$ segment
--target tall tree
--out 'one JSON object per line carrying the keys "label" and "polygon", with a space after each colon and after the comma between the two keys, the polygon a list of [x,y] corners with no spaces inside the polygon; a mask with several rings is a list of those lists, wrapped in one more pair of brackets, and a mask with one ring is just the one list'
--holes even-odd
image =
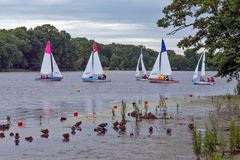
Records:
{"label": "tall tree", "polygon": [[171,4],[165,7],[163,11],[164,17],[160,19],[157,23],[159,27],[167,28],[168,27],[175,27],[169,34],[171,35],[190,27],[196,31],[192,34],[182,39],[178,44],[179,47],[186,48],[191,47],[197,50],[204,49],[210,57],[214,58],[211,62],[217,66],[218,76],[229,76],[229,78],[239,78],[240,64],[240,47],[239,43],[240,39],[240,0],[177,0],[173,0]]}

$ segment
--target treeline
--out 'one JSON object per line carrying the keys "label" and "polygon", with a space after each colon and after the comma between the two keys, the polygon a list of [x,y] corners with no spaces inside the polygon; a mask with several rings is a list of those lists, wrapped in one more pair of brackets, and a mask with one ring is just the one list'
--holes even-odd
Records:
{"label": "treeline", "polygon": [[[83,70],[85,67],[91,53],[93,41],[85,38],[72,38],[70,34],[65,31],[60,31],[53,26],[48,24],[40,26],[28,29],[25,27],[21,27],[9,30],[3,29],[0,30],[0,71],[5,71],[21,69],[35,71],[40,69],[44,51],[47,41],[51,40],[51,49],[56,61],[58,64],[61,70],[69,71],[76,70]],[[98,48],[102,64],[104,68],[112,70],[135,70],[139,54],[140,48],[144,46],[125,45],[112,43],[108,45],[98,44]],[[173,50],[168,50],[170,62],[173,70],[194,70],[196,66],[199,56],[194,50],[186,50],[183,55],[176,54]],[[143,48],[144,57],[144,61],[147,69],[150,70],[153,65],[158,53],[151,49]]]}

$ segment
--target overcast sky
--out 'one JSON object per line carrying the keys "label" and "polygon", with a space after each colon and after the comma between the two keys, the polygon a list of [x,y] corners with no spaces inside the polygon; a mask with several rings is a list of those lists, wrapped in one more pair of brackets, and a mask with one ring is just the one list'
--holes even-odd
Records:
{"label": "overcast sky", "polygon": [[28,28],[44,24],[52,24],[60,30],[65,30],[73,36],[71,37],[86,37],[89,39],[94,39],[100,43],[108,44],[113,42],[117,43],[138,45],[142,44],[149,48],[159,51],[161,43],[163,37],[166,43],[167,49],[172,49],[179,53],[184,52],[176,46],[178,41],[182,38],[183,33],[179,33],[173,36],[167,36],[168,31],[170,30],[157,28],[156,21],[163,16],[162,10],[166,5],[170,3],[170,0],[0,0],[0,28],[13,28],[21,26],[25,26]]}

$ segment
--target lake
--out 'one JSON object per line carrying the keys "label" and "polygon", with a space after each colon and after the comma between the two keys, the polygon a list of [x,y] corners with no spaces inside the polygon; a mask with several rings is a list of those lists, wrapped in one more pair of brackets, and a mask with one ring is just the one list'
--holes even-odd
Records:
{"label": "lake", "polygon": [[[192,116],[196,117],[196,123],[199,128],[204,128],[209,111],[215,110],[213,100],[209,97],[200,97],[198,96],[233,94],[236,82],[226,83],[226,79],[217,78],[215,86],[197,86],[192,84],[191,80],[192,76],[192,72],[174,72],[174,78],[179,80],[181,83],[173,84],[152,84],[148,82],[140,81],[136,81],[134,75],[135,71],[108,71],[107,74],[113,82],[106,83],[89,83],[81,81],[82,72],[63,72],[64,79],[60,82],[36,81],[34,79],[39,73],[36,72],[0,73],[0,86],[1,90],[0,99],[0,116],[1,124],[6,122],[6,116],[10,114],[11,120],[11,125],[10,130],[4,132],[6,138],[0,138],[0,159],[10,159],[8,160],[23,159],[30,160],[34,159],[38,160],[47,159],[51,160],[80,159],[102,159],[106,160],[139,159],[145,160],[152,159],[182,159],[191,160],[196,158],[192,152],[191,139],[191,131],[188,130],[187,124]],[[112,123],[117,120],[121,120],[120,107],[118,107],[116,117],[112,118],[111,113],[111,109],[114,104],[119,104],[123,98],[128,103],[127,108],[129,113],[132,108],[131,103],[145,100],[149,100],[149,112],[155,113],[155,107],[160,94],[170,98],[168,103],[167,112],[174,118],[167,120],[160,119],[154,120],[144,120],[135,124],[135,118],[127,117],[126,133],[122,134],[112,129]],[[62,134],[71,132],[71,128],[79,119],[83,122],[81,126],[82,131],[78,131],[75,135],[70,134],[70,140],[68,143],[64,142]],[[103,136],[98,136],[94,129],[98,124],[104,122],[108,122],[107,133]],[[40,130],[47,127],[50,131],[49,138],[42,138]],[[10,132],[16,133],[20,134],[20,142],[17,146],[14,137],[9,136]],[[166,134],[166,127],[174,129],[171,135]],[[33,142],[29,143],[24,138],[28,136],[33,136]],[[60,116],[66,116],[68,121],[62,122],[59,121]],[[23,121],[23,126],[18,128],[17,124],[18,119]],[[149,135],[148,130],[151,125],[153,128],[153,134]],[[79,113],[79,117],[73,117],[74,110]],[[216,72],[207,72],[207,76],[213,76]],[[195,96],[192,98],[188,96],[191,92]],[[162,112],[158,112],[157,116],[162,116]],[[176,104],[179,104],[180,108],[176,108]],[[131,132],[135,136],[130,136]],[[80,88],[80,92],[76,91]]]}
{"label": "lake", "polygon": [[[216,85],[212,86],[201,86],[193,85],[191,81],[193,72],[185,71],[180,71],[174,72],[174,78],[180,81],[180,83],[172,84],[157,84],[141,81],[136,81],[134,76],[136,72],[132,71],[108,71],[107,74],[112,81],[107,83],[92,83],[82,82],[81,79],[82,72],[63,72],[63,80],[59,82],[35,81],[34,78],[38,76],[39,72],[10,72],[0,73],[0,86],[1,90],[0,99],[0,107],[1,111],[0,116],[1,121],[6,119],[6,115],[10,115],[17,119],[38,119],[40,113],[50,117],[56,117],[77,111],[82,114],[96,113],[104,108],[111,108],[115,103],[119,103],[123,99],[129,103],[146,100],[158,100],[160,94],[169,97],[187,96],[189,94],[205,96],[210,95],[221,95],[229,93],[233,95],[236,82],[234,81],[227,83],[225,78],[216,78]],[[207,76],[214,76],[216,72],[206,72]],[[80,92],[76,91],[80,88]]]}

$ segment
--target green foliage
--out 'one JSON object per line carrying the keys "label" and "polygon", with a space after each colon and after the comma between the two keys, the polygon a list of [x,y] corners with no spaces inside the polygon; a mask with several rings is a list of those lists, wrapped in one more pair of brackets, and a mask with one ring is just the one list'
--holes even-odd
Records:
{"label": "green foliage", "polygon": [[121,111],[122,121],[123,121],[125,122],[126,118],[125,120],[127,110],[126,106],[126,102],[123,100],[122,99],[121,107]]}
{"label": "green foliage", "polygon": [[175,29],[169,33],[171,35],[183,30],[188,27],[189,27],[195,31],[190,33],[192,34],[183,38],[178,44],[179,47],[186,48],[192,47],[196,50],[204,49],[207,53],[208,58],[208,62],[217,67],[218,72],[217,76],[229,76],[229,79],[235,78],[239,79],[240,63],[240,47],[239,43],[240,39],[240,27],[239,29],[240,21],[240,4],[239,0],[190,0],[186,1],[178,0],[173,0],[171,4],[167,6],[163,9],[164,17],[161,18],[157,23],[159,27],[166,28],[172,27]]}
{"label": "green foliage", "polygon": [[237,93],[239,96],[240,94],[240,82],[239,80],[236,87]]}
{"label": "green foliage", "polygon": [[207,128],[205,132],[204,138],[203,139],[204,147],[203,151],[205,155],[210,156],[211,156],[216,150],[217,143],[216,138],[214,134],[214,132],[213,132]]}
{"label": "green foliage", "polygon": [[229,140],[230,150],[233,151],[234,151],[234,148],[238,145],[240,145],[240,127],[237,126],[235,122],[236,121],[231,121],[229,126],[230,130]]}
{"label": "green foliage", "polygon": [[[84,70],[88,61],[92,48],[93,41],[85,38],[73,38],[65,31],[60,31],[52,25],[47,24],[28,29],[25,27],[20,27],[10,30],[0,29],[0,70],[22,69],[29,70],[39,70],[41,66],[45,45],[49,39],[51,42],[51,49],[57,63],[58,63],[61,70]],[[157,56],[158,52],[145,48],[142,46],[124,45],[112,43],[107,45],[98,44],[98,48],[101,61],[104,68],[115,70],[135,70],[140,53],[140,49],[142,49],[146,69],[151,70]],[[194,70],[199,57],[194,50],[186,50],[183,55],[176,54],[173,50],[167,50],[171,65],[174,70]]]}
{"label": "green foliage", "polygon": [[196,128],[194,128],[192,132],[192,141],[193,151],[197,158],[198,159],[200,159],[200,155],[202,154],[202,137],[201,132],[197,132]]}

